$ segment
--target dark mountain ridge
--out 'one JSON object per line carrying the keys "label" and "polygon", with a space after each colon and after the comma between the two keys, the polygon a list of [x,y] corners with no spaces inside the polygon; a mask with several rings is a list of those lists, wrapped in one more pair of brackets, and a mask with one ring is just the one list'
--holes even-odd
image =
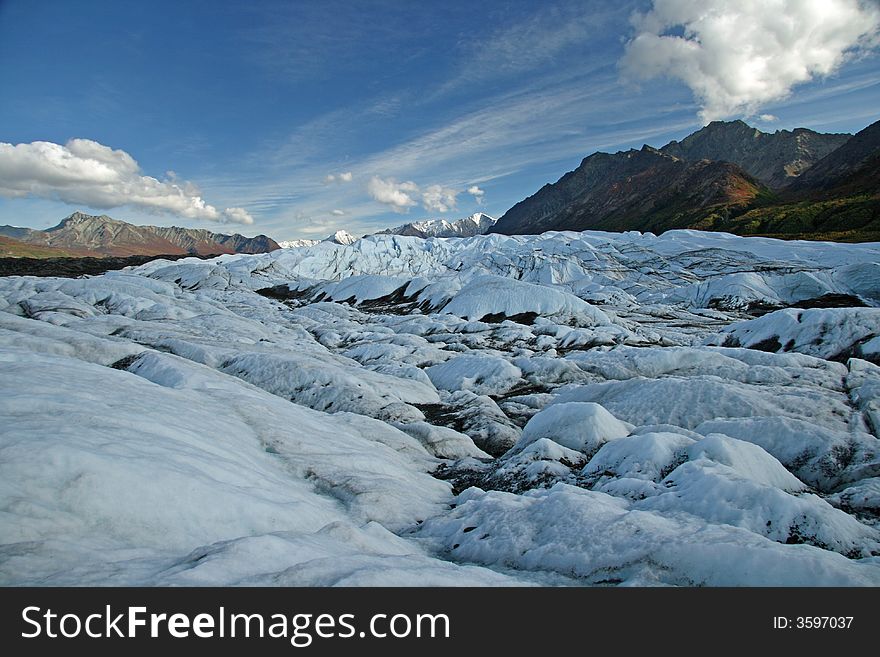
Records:
{"label": "dark mountain ridge", "polygon": [[880,121],[852,136],[836,134],[825,135],[804,129],[766,134],[740,121],[712,123],[679,142],[673,141],[659,150],[646,145],[640,150],[622,151],[614,154],[596,153],[584,159],[577,168],[510,208],[489,232],[525,234],[556,230],[662,231],[679,228],[717,230],[749,235],[861,241],[880,237],[880,186],[877,166],[880,161]]}
{"label": "dark mountain ridge", "polygon": [[679,142],[673,141],[661,148],[661,152],[691,161],[705,159],[730,162],[738,165],[769,188],[776,190],[784,188],[817,162],[844,144],[852,137],[848,134],[823,134],[804,128],[766,133],[752,127],[740,120],[730,122],[714,121]]}

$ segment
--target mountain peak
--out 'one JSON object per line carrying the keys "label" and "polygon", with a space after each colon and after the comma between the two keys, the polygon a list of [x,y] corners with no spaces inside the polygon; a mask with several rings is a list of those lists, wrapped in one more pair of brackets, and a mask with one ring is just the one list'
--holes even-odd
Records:
{"label": "mountain peak", "polygon": [[714,120],[707,124],[704,128],[714,129],[712,130],[735,128],[741,129],[744,128],[751,130],[757,130],[741,119],[736,119],[731,121],[719,120]]}
{"label": "mountain peak", "polygon": [[714,121],[680,141],[673,141],[661,148],[661,152],[689,161],[707,160],[733,162],[772,189],[780,189],[791,183],[798,175],[847,141],[851,135],[822,134],[803,128],[792,131],[778,131],[772,134],[763,132],[740,120],[730,121]]}
{"label": "mountain peak", "polygon": [[350,245],[359,239],[345,230],[339,230],[322,241],[331,242],[341,245]]}
{"label": "mountain peak", "polygon": [[54,227],[49,229],[49,231],[58,230],[69,227],[86,224],[124,224],[125,222],[111,218],[107,215],[92,215],[79,211],[75,211]]}

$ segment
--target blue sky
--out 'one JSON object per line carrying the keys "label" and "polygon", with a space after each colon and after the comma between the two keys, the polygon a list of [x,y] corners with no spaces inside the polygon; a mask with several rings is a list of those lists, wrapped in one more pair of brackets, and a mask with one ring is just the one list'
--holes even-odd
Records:
{"label": "blue sky", "polygon": [[[680,139],[712,118],[741,118],[766,131],[804,126],[822,131],[853,132],[880,118],[880,75],[876,10],[858,0],[833,0],[840,23],[807,43],[790,35],[829,24],[806,5],[791,14],[777,48],[743,61],[743,40],[768,48],[780,20],[773,0],[720,4],[715,0],[695,1],[684,15],[667,0],[607,2],[355,2],[221,2],[0,0],[0,140],[9,147],[0,153],[0,222],[45,229],[77,208],[139,223],[196,226],[224,232],[265,233],[279,239],[324,237],[340,227],[359,234],[427,217],[457,218],[481,210],[496,217],[597,150],[612,151]],[[751,32],[736,27],[739,20],[766,30]],[[717,25],[733,25],[729,34],[718,33]],[[716,16],[696,15],[715,6]]]}

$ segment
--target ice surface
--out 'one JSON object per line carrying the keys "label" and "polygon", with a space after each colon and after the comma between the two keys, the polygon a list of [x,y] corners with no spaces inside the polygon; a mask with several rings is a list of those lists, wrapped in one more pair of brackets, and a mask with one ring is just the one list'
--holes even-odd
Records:
{"label": "ice surface", "polygon": [[557,318],[562,323],[572,323],[589,326],[611,323],[606,314],[573,295],[559,290],[499,276],[483,275],[470,280],[453,298],[443,311],[468,319],[480,319],[490,315],[498,315],[508,317],[532,313],[547,318]]}
{"label": "ice surface", "polygon": [[479,394],[507,392],[521,382],[522,371],[504,358],[493,356],[486,356],[466,354],[455,357],[441,364],[435,365],[427,369],[426,373],[436,387],[452,392],[459,390],[469,390]]}
{"label": "ice surface", "polygon": [[563,446],[591,457],[604,443],[628,436],[633,427],[620,421],[599,404],[588,402],[568,402],[551,405],[533,416],[524,427],[522,435],[514,449],[520,450],[539,439],[549,439]]}
{"label": "ice surface", "polygon": [[875,360],[878,350],[871,341],[875,341],[880,333],[880,308],[814,308],[805,310],[789,309],[779,310],[759,318],[733,324],[725,329],[714,342],[732,346],[752,347],[774,352],[792,351],[829,359],[841,359],[852,355]]}
{"label": "ice surface", "polygon": [[880,366],[880,245],[780,241],[674,230],[662,235],[596,232],[441,239],[384,235],[298,246],[266,254],[160,261],[84,279],[0,277],[0,486],[0,582],[5,584],[256,585],[440,585],[583,584],[664,585],[880,585]]}
{"label": "ice surface", "polygon": [[691,438],[682,434],[667,432],[650,432],[642,434],[629,436],[603,445],[584,468],[583,474],[591,478],[626,478],[641,479],[659,483],[674,467],[687,458],[687,447],[696,442]]}
{"label": "ice surface", "polygon": [[460,495],[457,507],[449,513],[431,518],[421,526],[419,533],[452,559],[491,566],[564,574],[590,584],[756,586],[802,586],[807,585],[876,586],[880,581],[880,571],[874,563],[863,563],[810,545],[784,545],[742,528],[708,522],[689,514],[637,510],[625,499],[560,483],[548,490],[534,490],[521,495],[473,488]]}

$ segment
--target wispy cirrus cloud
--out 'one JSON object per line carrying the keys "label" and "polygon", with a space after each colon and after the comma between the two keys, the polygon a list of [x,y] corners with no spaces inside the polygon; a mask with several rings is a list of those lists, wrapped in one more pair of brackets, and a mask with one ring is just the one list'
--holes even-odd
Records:
{"label": "wispy cirrus cloud", "polygon": [[509,23],[499,17],[499,26],[475,39],[463,39],[459,44],[461,62],[455,74],[436,91],[438,95],[481,81],[521,75],[527,72],[555,66],[574,68],[581,66],[585,51],[596,38],[604,33],[610,23],[631,11],[632,2],[624,0],[612,6],[603,3],[579,1],[574,2],[540,3],[530,5],[531,12]]}
{"label": "wispy cirrus cloud", "polygon": [[[670,113],[648,123],[644,119],[663,109],[641,106],[635,111],[625,111],[628,102],[611,56],[606,62],[592,62],[590,71],[567,71],[541,77],[539,81],[493,95],[490,102],[475,102],[398,141],[389,143],[383,148],[344,159],[344,166],[321,159],[336,146],[339,133],[332,126],[356,125],[363,115],[361,106],[336,111],[313,122],[316,131],[299,128],[288,143],[253,154],[251,171],[238,171],[235,179],[212,181],[228,196],[244,199],[255,210],[271,216],[281,238],[299,234],[315,235],[315,226],[330,226],[333,208],[346,207],[346,220],[335,224],[359,235],[384,226],[383,214],[415,212],[420,207],[433,214],[456,211],[461,193],[467,193],[478,203],[486,198],[486,183],[512,176],[537,164],[558,163],[549,170],[557,175],[565,171],[558,162],[581,158],[590,152],[696,125],[692,114]],[[366,184],[327,185],[323,177],[315,178],[314,168],[350,171],[354,181],[365,180]],[[511,204],[533,190],[528,188],[518,191]],[[552,122],[540,121],[535,117],[552,117]]]}
{"label": "wispy cirrus cloud", "polygon": [[239,207],[232,207],[221,210],[207,203],[193,184],[177,180],[173,173],[164,181],[143,174],[136,160],[124,150],[116,150],[92,140],[84,139],[71,139],[64,145],[43,141],[14,144],[0,142],[0,195],[8,197],[32,197],[59,200],[67,203],[84,205],[92,208],[107,209],[128,206],[154,213],[171,214],[190,219],[229,223],[251,224],[254,220],[249,212]]}
{"label": "wispy cirrus cloud", "polygon": [[[427,11],[401,2],[352,2],[348,0],[326,0],[308,3],[283,0],[265,0],[247,7],[251,20],[238,32],[237,43],[244,58],[257,65],[278,82],[283,83],[323,80],[329,72],[337,72],[341,62],[349,72],[370,71],[374,60],[386,58],[400,63],[404,57],[412,57],[423,49],[431,34],[436,31],[438,8]],[[364,57],[364,44],[369,46],[369,57]]]}

